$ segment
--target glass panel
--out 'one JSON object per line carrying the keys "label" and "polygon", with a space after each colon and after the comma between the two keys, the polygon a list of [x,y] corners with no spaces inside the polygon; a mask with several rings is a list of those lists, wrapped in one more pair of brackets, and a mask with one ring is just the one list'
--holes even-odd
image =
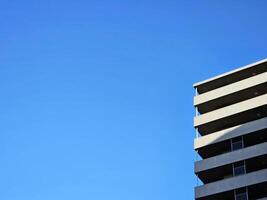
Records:
{"label": "glass panel", "polygon": [[246,188],[239,188],[241,189],[237,189],[235,192],[235,200],[248,200],[248,198]]}
{"label": "glass panel", "polygon": [[236,194],[236,200],[249,200],[247,198],[247,194],[245,193],[239,193],[241,194]]}
{"label": "glass panel", "polygon": [[237,137],[239,138],[234,138],[232,141],[232,149],[233,151],[236,150],[244,148],[243,147],[243,141],[242,137]]}
{"label": "glass panel", "polygon": [[234,171],[234,175],[236,176],[240,175],[245,174],[245,170],[244,166],[238,166],[240,167],[235,167]]}
{"label": "glass panel", "polygon": [[245,168],[245,162],[244,161],[240,161],[242,162],[234,163],[234,167],[233,165],[234,169],[234,176],[236,176],[241,175],[246,173]]}

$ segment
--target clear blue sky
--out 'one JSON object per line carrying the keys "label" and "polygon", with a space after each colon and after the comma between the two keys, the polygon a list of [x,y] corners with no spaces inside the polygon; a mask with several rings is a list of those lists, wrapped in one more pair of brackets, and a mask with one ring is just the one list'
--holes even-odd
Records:
{"label": "clear blue sky", "polygon": [[193,163],[195,156],[193,149],[194,131],[192,125],[193,112],[192,99],[194,94],[193,83],[246,64],[265,58],[267,50],[266,38],[267,32],[267,24],[266,1],[213,1],[174,1],[170,0],[160,1],[124,1],[120,0],[100,1],[81,0],[71,1],[56,0],[34,1],[25,0],[21,1],[1,0],[0,5],[0,127],[0,200],[175,200],[186,200],[193,199],[193,188],[197,182],[193,172]]}

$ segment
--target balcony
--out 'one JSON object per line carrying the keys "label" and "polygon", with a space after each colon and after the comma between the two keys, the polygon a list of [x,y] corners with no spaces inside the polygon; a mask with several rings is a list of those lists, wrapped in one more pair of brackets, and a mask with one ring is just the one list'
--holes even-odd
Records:
{"label": "balcony", "polygon": [[233,138],[236,137],[241,136],[252,133],[258,131],[262,130],[267,129],[267,117],[261,119],[250,122],[240,125],[226,129],[221,131],[215,132],[211,134],[206,135],[195,139],[194,143],[194,147],[196,151],[197,150],[200,149],[209,145],[214,145],[218,143],[220,143]]}
{"label": "balcony", "polygon": [[202,94],[210,91],[224,86],[235,82],[240,81],[255,75],[263,73],[267,71],[267,59],[265,59],[260,61],[237,69],[229,72],[201,82],[194,84],[194,86],[197,90],[199,94]]}
{"label": "balcony", "polygon": [[198,130],[201,135],[205,135],[235,126],[267,116],[267,94],[244,101],[216,110],[212,111],[208,113],[197,116],[194,119],[194,125]]}
{"label": "balcony", "polygon": [[[247,187],[248,191],[248,199],[251,200],[267,200],[267,182],[262,183],[253,185]],[[230,191],[225,192],[212,195],[199,198],[196,199],[198,200],[235,200],[234,194],[234,190],[230,190]]]}
{"label": "balcony", "polygon": [[[238,189],[238,188],[256,185],[261,184],[263,184],[267,182],[267,169],[262,169],[264,170],[261,170],[242,175],[233,177],[226,179],[206,184],[195,188],[195,198],[198,199],[209,199],[208,196],[217,195],[233,191],[234,189]],[[264,187],[263,190],[264,192],[266,187]],[[261,195],[263,194],[258,194]],[[210,198],[213,199],[215,198]]]}
{"label": "balcony", "polygon": [[207,170],[236,162],[243,160],[246,160],[255,157],[267,154],[267,142],[260,144],[249,147],[242,149],[223,154],[209,158],[195,162],[195,173],[199,173],[199,172]]}
{"label": "balcony", "polygon": [[203,94],[198,95],[194,97],[194,104],[198,109],[198,110],[201,114],[205,113],[233,104],[258,96],[262,95],[267,93],[267,72],[257,75],[251,77],[238,82],[233,83],[205,93]]}

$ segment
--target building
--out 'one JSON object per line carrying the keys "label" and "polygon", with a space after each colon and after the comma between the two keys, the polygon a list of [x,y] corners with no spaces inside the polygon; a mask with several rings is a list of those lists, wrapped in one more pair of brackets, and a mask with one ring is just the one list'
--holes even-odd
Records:
{"label": "building", "polygon": [[195,188],[195,200],[252,200],[267,199],[267,59],[263,60],[235,70],[215,77],[195,84],[196,94],[194,98],[194,105],[196,109],[196,115],[194,118],[194,126],[196,130],[196,138],[194,142],[194,147],[199,157],[194,164],[195,173],[200,183]]}

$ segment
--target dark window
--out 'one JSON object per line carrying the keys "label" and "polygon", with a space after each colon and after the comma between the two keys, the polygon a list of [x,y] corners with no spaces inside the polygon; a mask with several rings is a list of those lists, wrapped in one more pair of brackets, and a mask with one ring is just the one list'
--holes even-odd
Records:
{"label": "dark window", "polygon": [[245,162],[243,161],[235,163],[234,164],[233,166],[234,170],[234,176],[236,176],[241,175],[246,173],[245,164]]}
{"label": "dark window", "polygon": [[235,200],[248,200],[247,189],[245,188],[240,188],[242,189],[237,189],[235,192]]}
{"label": "dark window", "polygon": [[247,194],[245,193],[239,193],[241,194],[236,194],[236,200],[249,200],[247,198]]}
{"label": "dark window", "polygon": [[243,147],[243,138],[241,137],[236,138],[232,139],[232,149],[233,151],[236,150],[244,148]]}

